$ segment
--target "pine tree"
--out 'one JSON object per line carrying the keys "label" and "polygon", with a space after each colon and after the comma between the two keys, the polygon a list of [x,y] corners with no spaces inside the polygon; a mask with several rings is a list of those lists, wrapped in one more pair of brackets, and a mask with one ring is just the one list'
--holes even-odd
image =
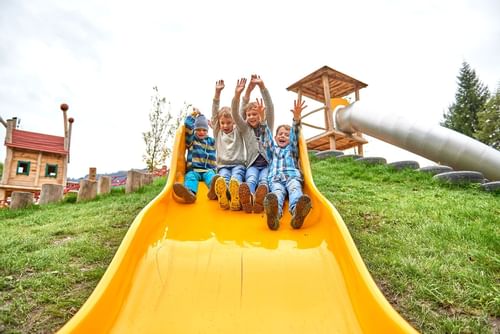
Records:
{"label": "pine tree", "polygon": [[464,62],[457,77],[458,81],[458,88],[455,97],[456,101],[450,106],[447,113],[444,113],[444,120],[441,125],[471,137],[479,130],[478,125],[478,113],[484,110],[487,101],[489,97],[488,87],[482,84],[473,69],[471,69],[468,63]]}
{"label": "pine tree", "polygon": [[500,151],[500,85],[499,85],[494,95],[487,102],[484,110],[478,113],[478,120],[479,130],[476,132],[475,137],[482,142]]}

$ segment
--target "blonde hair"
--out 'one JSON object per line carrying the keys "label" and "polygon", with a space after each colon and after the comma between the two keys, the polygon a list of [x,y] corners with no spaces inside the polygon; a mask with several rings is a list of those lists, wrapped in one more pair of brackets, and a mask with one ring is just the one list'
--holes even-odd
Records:
{"label": "blonde hair", "polygon": [[280,129],[280,128],[284,128],[288,131],[292,130],[291,129],[291,126],[287,124],[281,124],[283,125],[279,125],[276,130],[276,135],[278,135],[278,133]]}
{"label": "blonde hair", "polygon": [[245,113],[249,110],[253,108],[256,108],[257,107],[257,103],[255,102],[251,102],[247,103],[244,107],[244,111]]}
{"label": "blonde hair", "polygon": [[232,120],[232,115],[231,108],[226,106],[224,106],[218,111],[217,118],[220,119],[224,117],[225,118],[231,118]]}

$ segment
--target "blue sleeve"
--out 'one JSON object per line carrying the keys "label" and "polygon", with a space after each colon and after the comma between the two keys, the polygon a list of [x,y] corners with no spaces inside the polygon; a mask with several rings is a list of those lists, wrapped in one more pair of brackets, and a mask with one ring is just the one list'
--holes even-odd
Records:
{"label": "blue sleeve", "polygon": [[290,133],[290,144],[293,152],[296,152],[298,156],[298,140],[300,133],[300,123],[295,121],[293,121],[292,127]]}
{"label": "blue sleeve", "polygon": [[193,127],[194,129],[195,118],[190,115],[189,114],[186,118],[184,123],[185,127],[185,141],[186,147],[192,146],[191,145],[194,139],[194,132]]}

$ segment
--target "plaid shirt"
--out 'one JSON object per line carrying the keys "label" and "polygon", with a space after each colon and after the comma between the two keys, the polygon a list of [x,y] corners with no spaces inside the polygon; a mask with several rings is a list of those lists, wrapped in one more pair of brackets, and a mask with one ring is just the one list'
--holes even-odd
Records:
{"label": "plaid shirt", "polygon": [[203,139],[198,139],[194,133],[194,129],[195,118],[191,116],[187,116],[185,120],[185,140],[187,152],[186,167],[186,171],[205,172],[208,170],[216,168],[216,155],[215,142],[214,138],[208,136]]}
{"label": "plaid shirt", "polygon": [[285,147],[281,148],[272,141],[272,160],[269,168],[268,181],[269,183],[278,182],[284,182],[291,178],[296,178],[302,182],[302,175],[299,168],[298,160],[299,156],[298,143],[298,138],[301,124],[294,121],[290,133],[290,143]]}

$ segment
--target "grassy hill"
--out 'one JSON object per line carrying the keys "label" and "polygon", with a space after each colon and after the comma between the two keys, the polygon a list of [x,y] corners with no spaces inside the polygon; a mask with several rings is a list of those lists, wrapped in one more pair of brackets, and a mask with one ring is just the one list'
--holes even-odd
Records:
{"label": "grassy hill", "polygon": [[[413,326],[423,333],[494,333],[498,331],[500,320],[500,195],[482,191],[476,186],[445,186],[434,181],[429,175],[413,171],[393,171],[384,166],[366,166],[351,161],[330,159],[319,161],[312,157],[313,176],[320,191],[334,204],[346,223],[371,274],[390,302]],[[76,203],[70,198],[63,203],[16,211],[0,210],[0,333],[52,333],[62,326],[78,309],[90,294],[107,267],[129,226],[139,211],[162,190],[165,180],[160,179],[136,193],[124,194],[123,189],[114,189],[112,193],[87,203]]]}

